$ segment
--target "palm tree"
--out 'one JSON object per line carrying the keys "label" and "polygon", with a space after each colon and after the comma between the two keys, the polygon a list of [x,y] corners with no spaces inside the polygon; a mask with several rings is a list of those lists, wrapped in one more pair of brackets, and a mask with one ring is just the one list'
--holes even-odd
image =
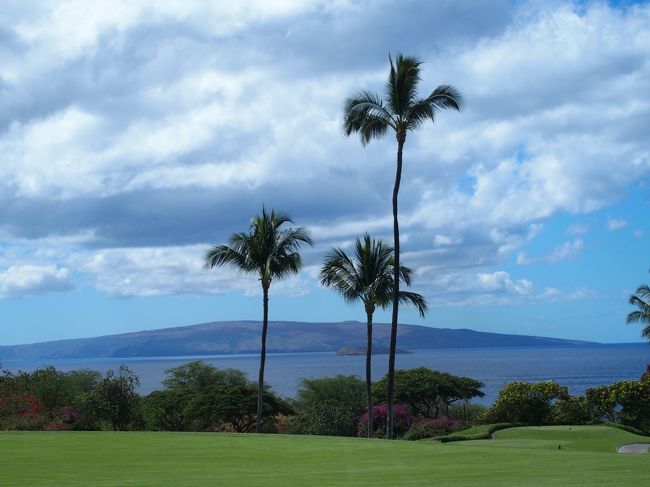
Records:
{"label": "palm tree", "polygon": [[638,310],[630,312],[627,316],[626,321],[628,324],[633,323],[641,323],[646,324],[642,331],[642,336],[647,338],[650,343],[650,286],[643,284],[637,288],[636,292],[630,296],[629,303],[638,307]]}
{"label": "palm tree", "polygon": [[302,266],[302,260],[298,250],[302,244],[312,245],[312,241],[307,231],[302,227],[280,228],[284,225],[293,222],[288,216],[273,210],[269,213],[263,207],[262,214],[251,219],[250,232],[235,233],[230,238],[229,245],[215,245],[206,252],[204,259],[204,265],[206,269],[222,266],[228,266],[250,274],[257,274],[261,283],[263,296],[263,318],[261,352],[258,385],[258,395],[256,425],[256,432],[260,433],[261,427],[267,330],[268,324],[268,300],[269,290],[272,280],[285,278],[298,273]]}
{"label": "palm tree", "polygon": [[397,164],[392,199],[394,242],[394,282],[390,348],[387,393],[388,410],[387,419],[387,437],[393,439],[393,419],[394,373],[398,315],[399,291],[399,269],[400,249],[398,215],[398,199],[402,170],[402,155],[407,133],[413,131],[429,118],[434,123],[436,113],[442,109],[454,109],[459,111],[462,103],[460,94],[453,86],[445,84],[439,86],[426,98],[417,98],[417,90],[420,79],[420,61],[415,58],[399,55],[395,63],[389,55],[390,70],[385,89],[386,103],[377,95],[364,90],[346,101],[344,111],[344,129],[346,136],[359,132],[363,146],[373,139],[383,137],[389,128],[394,132],[397,140]]}
{"label": "palm tree", "polygon": [[[380,240],[376,241],[365,233],[363,240],[356,238],[354,254],[350,257],[341,248],[334,248],[327,254],[320,273],[321,283],[336,290],[349,302],[361,301],[364,306],[367,318],[366,377],[366,383],[368,410],[368,438],[372,438],[372,405],[371,384],[372,326],[374,312],[377,306],[384,308],[390,306],[394,280],[393,269],[393,249]],[[427,308],[426,300],[420,295],[415,293],[400,291],[399,298],[402,303],[413,305],[423,318]],[[410,285],[412,270],[402,265],[399,270],[399,277],[406,285]]]}

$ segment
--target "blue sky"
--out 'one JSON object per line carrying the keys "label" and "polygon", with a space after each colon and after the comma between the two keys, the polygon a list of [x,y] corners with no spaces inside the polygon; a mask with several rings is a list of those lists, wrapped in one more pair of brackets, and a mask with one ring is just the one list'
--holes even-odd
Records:
{"label": "blue sky", "polygon": [[[91,336],[220,320],[260,318],[259,282],[230,271],[203,271],[201,257],[208,246],[244,229],[263,204],[282,210],[311,231],[316,245],[304,253],[305,269],[294,279],[272,284],[271,320],[323,321],[364,320],[363,311],[319,286],[316,278],[323,254],[333,246],[347,247],[364,231],[391,241],[390,196],[393,180],[395,144],[392,136],[363,147],[357,139],[342,136],[342,101],[362,88],[382,92],[390,52],[418,56],[423,62],[422,96],[442,82],[456,85],[466,102],[462,113],[444,113],[408,138],[400,203],[404,261],[417,271],[413,289],[425,295],[432,308],[424,320],[408,309],[400,313],[403,323],[614,342],[640,341],[640,326],[625,326],[629,293],[650,278],[650,224],[650,4],[643,2],[366,2],[349,0],[301,2],[237,2],[4,2],[0,21],[0,345]],[[378,313],[376,321],[389,321],[388,313]]]}

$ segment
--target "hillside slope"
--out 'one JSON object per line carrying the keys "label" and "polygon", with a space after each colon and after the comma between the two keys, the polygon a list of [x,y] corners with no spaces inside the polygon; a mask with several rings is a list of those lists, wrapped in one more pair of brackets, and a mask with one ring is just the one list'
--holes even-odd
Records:
{"label": "hillside slope", "polygon": [[[79,358],[208,355],[255,353],[259,351],[261,326],[260,322],[244,321],[218,322],[82,339],[53,341],[33,344],[0,347],[0,359]],[[267,347],[269,352],[312,352],[335,351],[343,347],[356,348],[365,347],[366,324],[355,322],[324,323],[270,322]],[[479,332],[467,329],[454,329],[436,328],[414,325],[400,325],[398,333],[398,347],[405,349],[530,346],[554,346],[586,344],[582,342],[551,338]],[[390,324],[375,324],[374,329],[374,344],[378,347],[389,347]]]}

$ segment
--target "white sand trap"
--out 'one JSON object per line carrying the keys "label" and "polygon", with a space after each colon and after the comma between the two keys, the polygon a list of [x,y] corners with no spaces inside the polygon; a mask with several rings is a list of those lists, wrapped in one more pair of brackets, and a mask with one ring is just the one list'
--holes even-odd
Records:
{"label": "white sand trap", "polygon": [[650,447],[650,443],[635,443],[629,444],[621,445],[617,447],[617,453],[629,453],[640,454],[647,453]]}

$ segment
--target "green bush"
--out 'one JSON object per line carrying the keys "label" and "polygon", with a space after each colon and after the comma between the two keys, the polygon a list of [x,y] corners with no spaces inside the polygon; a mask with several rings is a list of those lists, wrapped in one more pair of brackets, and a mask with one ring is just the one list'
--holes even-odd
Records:
{"label": "green bush", "polygon": [[439,442],[447,442],[460,441],[473,440],[490,439],[493,433],[500,430],[518,426],[517,424],[505,423],[497,423],[495,424],[488,424],[475,426],[471,428],[436,438]]}
{"label": "green bush", "polygon": [[518,382],[513,382],[504,386],[493,406],[482,413],[477,417],[477,421],[484,423],[518,423],[538,425],[549,424],[553,422],[552,411],[558,401],[569,401],[570,397],[567,386],[562,386],[554,382],[540,382],[536,383]]}
{"label": "green bush", "polygon": [[549,415],[549,419],[552,424],[574,424],[576,425],[589,423],[592,419],[587,401],[584,396],[568,396],[570,397],[558,401],[552,406]]}
{"label": "green bush", "polygon": [[452,419],[445,417],[425,420],[419,422],[414,425],[404,434],[403,439],[413,441],[422,439],[433,438],[439,436],[451,434],[453,432],[468,428],[459,420]]}
{"label": "green bush", "polygon": [[[407,405],[412,415],[421,418],[437,418],[441,413],[449,416],[451,407],[459,401],[468,401],[475,397],[483,397],[484,393],[480,389],[485,385],[481,382],[467,377],[455,376],[451,374],[422,367],[395,371],[395,402]],[[385,402],[387,397],[387,375],[385,377],[373,384],[372,391],[375,404]]]}
{"label": "green bush", "polygon": [[467,424],[473,424],[478,416],[488,408],[481,404],[472,403],[465,401],[449,406],[449,411],[448,418],[457,419]]}
{"label": "green bush", "polygon": [[308,412],[324,401],[332,401],[343,407],[354,416],[359,416],[364,412],[367,406],[366,387],[364,382],[356,376],[338,375],[334,377],[327,377],[315,379],[302,379],[299,385],[295,401],[294,406],[298,411]]}

